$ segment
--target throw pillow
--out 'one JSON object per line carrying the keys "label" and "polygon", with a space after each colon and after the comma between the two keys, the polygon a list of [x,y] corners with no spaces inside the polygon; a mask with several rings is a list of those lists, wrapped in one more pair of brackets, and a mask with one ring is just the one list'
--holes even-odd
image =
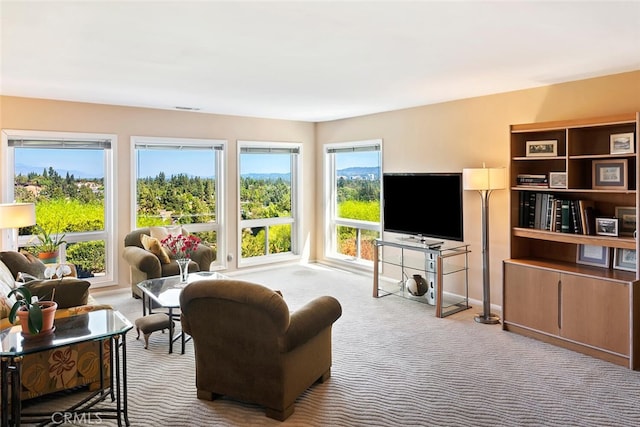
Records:
{"label": "throw pillow", "polygon": [[[51,300],[52,294],[54,301],[58,303],[58,309],[74,307],[86,305],[88,300],[90,283],[89,281],[74,278],[66,277],[64,279],[40,280],[30,282],[24,285],[31,291],[32,295],[38,296],[39,300]],[[55,288],[55,294],[52,292]]]}
{"label": "throw pillow", "polygon": [[162,246],[159,239],[150,236],[145,234],[141,234],[141,242],[145,250],[146,250],[156,255],[162,264],[170,264],[170,259],[164,248]]}
{"label": "throw pillow", "polygon": [[180,224],[175,226],[163,227],[158,226],[154,226],[150,227],[150,236],[157,239],[161,241],[163,239],[169,235],[173,235],[184,234],[186,235],[186,231],[181,228]]}
{"label": "throw pillow", "polygon": [[12,307],[16,301],[15,296],[8,297],[8,294],[12,291],[14,283],[14,279],[10,271],[5,264],[0,261],[0,319],[8,317]]}
{"label": "throw pillow", "polygon": [[15,279],[8,267],[1,261],[0,262],[0,283],[3,283],[13,289],[15,286]]}

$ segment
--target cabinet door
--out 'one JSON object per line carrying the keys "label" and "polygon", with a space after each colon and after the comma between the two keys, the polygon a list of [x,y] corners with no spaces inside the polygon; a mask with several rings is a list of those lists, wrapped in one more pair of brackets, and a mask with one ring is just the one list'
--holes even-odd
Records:
{"label": "cabinet door", "polygon": [[629,294],[629,284],[567,274],[562,274],[561,279],[561,336],[565,338],[629,356],[630,313]]}
{"label": "cabinet door", "polygon": [[555,335],[559,335],[558,303],[559,305],[558,288],[560,273],[552,271],[519,265],[506,263],[504,274],[504,292],[503,317],[505,322],[512,323]]}

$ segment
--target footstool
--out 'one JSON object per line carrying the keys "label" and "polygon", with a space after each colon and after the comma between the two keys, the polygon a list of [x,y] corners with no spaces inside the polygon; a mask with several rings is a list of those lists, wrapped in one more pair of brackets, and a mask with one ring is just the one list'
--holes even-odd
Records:
{"label": "footstool", "polygon": [[137,334],[136,339],[139,339],[141,330],[143,334],[145,342],[144,348],[147,349],[149,337],[153,332],[161,330],[164,334],[164,330],[172,327],[172,321],[166,313],[155,313],[136,319],[135,323]]}

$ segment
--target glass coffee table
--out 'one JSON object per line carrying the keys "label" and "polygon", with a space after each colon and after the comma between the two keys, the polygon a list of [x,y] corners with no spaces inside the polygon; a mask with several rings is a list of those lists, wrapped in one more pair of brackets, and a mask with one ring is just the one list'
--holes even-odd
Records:
{"label": "glass coffee table", "polygon": [[[22,423],[58,424],[55,420],[75,414],[81,417],[93,413],[99,413],[102,419],[117,419],[118,426],[129,425],[127,406],[126,333],[134,327],[122,314],[114,310],[104,309],[55,320],[55,331],[50,335],[28,339],[24,338],[19,325],[0,330],[0,368],[2,401],[1,406],[1,426],[13,425],[18,426]],[[65,410],[59,410],[53,413],[23,413],[20,392],[22,381],[22,359],[26,355],[89,341],[98,341],[110,338],[112,379],[108,385],[101,370],[100,387],[88,397],[81,395],[82,401]],[[95,407],[101,402],[106,401],[108,396],[114,401],[116,407]],[[103,360],[103,346],[99,345],[100,353],[97,357],[99,361]]]}
{"label": "glass coffee table", "polygon": [[[189,273],[187,284],[181,284],[179,276],[173,276],[151,279],[140,282],[137,286],[142,292],[143,312],[143,316],[153,314],[153,308],[167,308],[167,314],[171,320],[179,320],[181,313],[173,311],[180,308],[180,295],[185,286],[193,282],[206,279],[226,279],[226,276],[216,272],[205,271],[201,272]],[[176,340],[181,339],[181,354],[185,353],[185,334],[181,332],[179,335],[174,337],[175,331],[174,322],[169,322],[169,353],[173,353],[173,344]]]}

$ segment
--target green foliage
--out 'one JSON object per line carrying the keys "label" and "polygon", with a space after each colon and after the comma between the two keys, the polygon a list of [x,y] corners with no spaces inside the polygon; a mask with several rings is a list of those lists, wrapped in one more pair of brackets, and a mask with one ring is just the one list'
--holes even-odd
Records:
{"label": "green foliage", "polygon": [[380,220],[380,203],[378,200],[374,201],[366,201],[349,200],[338,204],[338,217],[342,218],[366,221],[377,222]]}
{"label": "green foliage", "polygon": [[105,241],[89,241],[87,242],[80,242],[69,245],[66,250],[67,262],[75,265],[78,271],[78,277],[84,277],[91,276],[97,273],[101,273],[105,271]]}
{"label": "green foliage", "polygon": [[246,177],[242,177],[240,184],[241,217],[243,220],[250,219],[259,219],[279,217],[291,217],[291,183],[280,178],[274,180],[258,179]]}

